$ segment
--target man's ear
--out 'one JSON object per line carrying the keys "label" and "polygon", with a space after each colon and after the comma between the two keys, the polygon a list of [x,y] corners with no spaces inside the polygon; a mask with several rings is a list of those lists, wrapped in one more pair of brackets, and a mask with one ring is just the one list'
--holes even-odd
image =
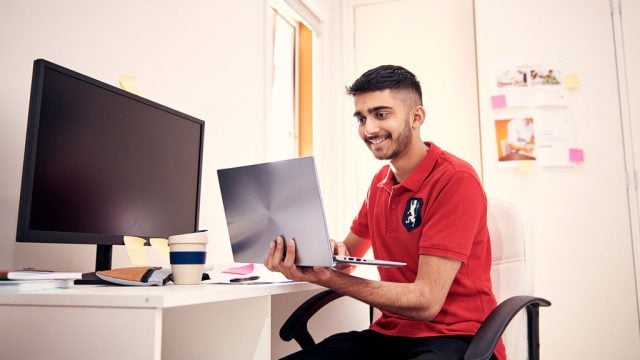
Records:
{"label": "man's ear", "polygon": [[426,119],[426,111],[423,106],[419,105],[414,108],[413,112],[412,125],[413,128],[418,128],[423,124]]}

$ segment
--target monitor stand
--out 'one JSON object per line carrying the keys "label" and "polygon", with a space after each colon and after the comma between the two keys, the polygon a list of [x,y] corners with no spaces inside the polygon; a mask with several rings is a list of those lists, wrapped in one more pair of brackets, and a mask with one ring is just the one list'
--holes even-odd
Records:
{"label": "monitor stand", "polygon": [[[111,270],[112,258],[112,245],[97,245],[96,254],[96,260],[95,271],[107,270]],[[76,279],[73,284],[80,285],[110,284],[97,276],[95,272],[82,273],[82,279]]]}
{"label": "monitor stand", "polygon": [[97,245],[96,254],[96,265],[95,267],[96,271],[107,270],[111,270],[112,260],[112,253],[113,245]]}

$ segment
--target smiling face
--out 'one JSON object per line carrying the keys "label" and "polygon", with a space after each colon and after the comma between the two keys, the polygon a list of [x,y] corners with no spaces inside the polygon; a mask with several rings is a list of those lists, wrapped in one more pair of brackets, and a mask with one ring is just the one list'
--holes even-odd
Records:
{"label": "smiling face", "polygon": [[355,111],[353,116],[357,119],[359,135],[376,158],[382,160],[393,160],[403,155],[413,143],[422,144],[419,135],[419,127],[424,119],[422,107],[407,92],[387,89],[361,93],[354,96]]}

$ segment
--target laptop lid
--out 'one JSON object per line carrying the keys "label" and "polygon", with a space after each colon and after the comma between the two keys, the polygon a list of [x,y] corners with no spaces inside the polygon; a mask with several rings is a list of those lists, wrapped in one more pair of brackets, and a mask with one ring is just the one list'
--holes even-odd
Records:
{"label": "laptop lid", "polygon": [[300,266],[332,266],[333,262],[325,216],[313,157],[297,158],[218,170],[218,177],[232,250],[235,262],[262,263],[268,251],[270,242],[280,235],[284,235],[286,239],[295,238],[297,250],[296,255],[296,264]]}

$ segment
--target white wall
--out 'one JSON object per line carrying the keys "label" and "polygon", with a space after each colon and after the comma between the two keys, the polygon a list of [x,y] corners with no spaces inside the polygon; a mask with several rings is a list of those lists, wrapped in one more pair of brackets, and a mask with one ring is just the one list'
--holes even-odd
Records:
{"label": "white wall", "polygon": [[[609,0],[572,0],[531,2],[524,0],[474,0],[475,42],[477,57],[478,105],[479,123],[481,146],[481,168],[487,195],[512,201],[531,221],[535,235],[535,293],[552,300],[552,307],[541,310],[542,357],[553,359],[634,359],[640,357],[640,341],[626,184],[615,53]],[[564,71],[578,73],[581,86],[570,93],[570,106],[564,109],[536,109],[538,115],[563,111],[576,123],[576,145],[584,148],[586,159],[582,165],[575,167],[527,168],[498,166],[494,125],[496,113],[490,105],[497,73],[505,64],[515,66],[529,62],[558,66]],[[428,68],[441,63],[439,59],[458,54],[460,44],[469,40],[465,14],[431,10],[444,4],[436,0],[425,1],[401,0],[392,1],[352,0],[345,7],[354,9],[345,22],[354,26],[355,39],[365,38],[371,46],[356,44],[353,57],[345,68],[360,72],[371,66],[370,61],[388,61]],[[433,20],[434,12],[447,23],[461,30],[451,36],[446,25],[425,35],[419,31],[442,19]],[[461,136],[441,130],[433,140],[455,147]],[[430,35],[450,39],[445,45],[431,42]],[[375,8],[385,9],[377,19],[369,15],[363,20],[358,17],[376,13]],[[458,74],[445,66],[444,73],[455,79]],[[471,142],[461,154],[478,148]],[[626,21],[637,18],[637,14],[627,13]],[[345,43],[350,42],[351,32],[345,32]],[[455,99],[464,103],[464,93]],[[358,63],[367,65],[358,69]]]}
{"label": "white wall", "polygon": [[[480,133],[478,127],[476,68],[473,8],[473,0],[450,1],[446,0],[410,0],[381,2],[368,0],[354,1],[353,14],[353,69],[351,82],[367,70],[383,64],[394,64],[403,66],[415,73],[422,86],[423,102],[426,112],[426,120],[421,129],[422,140],[434,141],[437,145],[469,162],[479,174],[481,165],[480,146]],[[357,143],[357,149],[360,154],[359,163],[369,161],[373,165],[368,169],[375,173],[385,163],[375,159],[357,136],[357,127],[354,121],[349,123],[352,137]],[[368,189],[372,174],[365,174],[366,178],[360,188]],[[352,120],[353,103],[346,110]]]}
{"label": "white wall", "polygon": [[[265,54],[264,27],[266,1],[247,0],[231,1],[191,0],[187,2],[164,1],[107,1],[62,0],[53,2],[30,0],[0,1],[0,77],[4,83],[0,88],[0,236],[0,267],[35,266],[87,271],[94,269],[94,246],[26,244],[14,242],[32,66],[34,58],[44,58],[116,86],[119,74],[134,74],[143,96],[206,121],[203,181],[201,197],[201,227],[210,229],[210,261],[230,261],[230,253],[215,173],[217,168],[243,162],[255,162],[263,159],[264,84],[265,80],[264,61]],[[114,267],[127,263],[123,249],[115,246]]]}
{"label": "white wall", "polygon": [[623,122],[625,149],[625,158],[630,185],[629,190],[629,206],[632,224],[631,228],[634,239],[633,246],[636,269],[636,278],[637,290],[640,298],[640,193],[638,188],[640,167],[640,100],[640,49],[640,42],[636,39],[640,38],[640,23],[637,19],[640,12],[640,2],[633,0],[619,0],[619,6],[613,11],[614,27],[614,32],[616,36],[616,55],[618,62],[618,71],[625,76],[619,81],[622,108],[621,113]]}
{"label": "white wall", "polygon": [[[514,202],[531,219],[535,235],[535,293],[552,301],[553,306],[541,310],[541,354],[545,359],[640,359],[640,339],[627,200],[619,100],[610,4],[609,0],[565,0],[561,1],[543,0],[534,3],[524,0],[476,0],[476,25],[481,126],[483,141],[483,168],[485,188],[489,194]],[[502,64],[518,65],[523,62],[546,64],[555,64],[564,71],[579,74],[581,87],[569,93],[569,106],[565,108],[534,109],[534,119],[553,113],[565,113],[575,124],[575,145],[584,148],[586,161],[580,166],[521,169],[500,167],[497,163],[494,129],[495,111],[491,109],[490,99],[497,72]]]}
{"label": "white wall", "polygon": [[635,169],[640,169],[640,100],[640,66],[640,43],[637,38],[640,38],[640,21],[637,20],[640,15],[640,2],[632,0],[620,0],[622,13],[622,31],[627,80],[627,89],[629,99],[633,99],[629,104],[629,109],[631,121],[631,128],[634,146],[633,147],[633,153]]}

